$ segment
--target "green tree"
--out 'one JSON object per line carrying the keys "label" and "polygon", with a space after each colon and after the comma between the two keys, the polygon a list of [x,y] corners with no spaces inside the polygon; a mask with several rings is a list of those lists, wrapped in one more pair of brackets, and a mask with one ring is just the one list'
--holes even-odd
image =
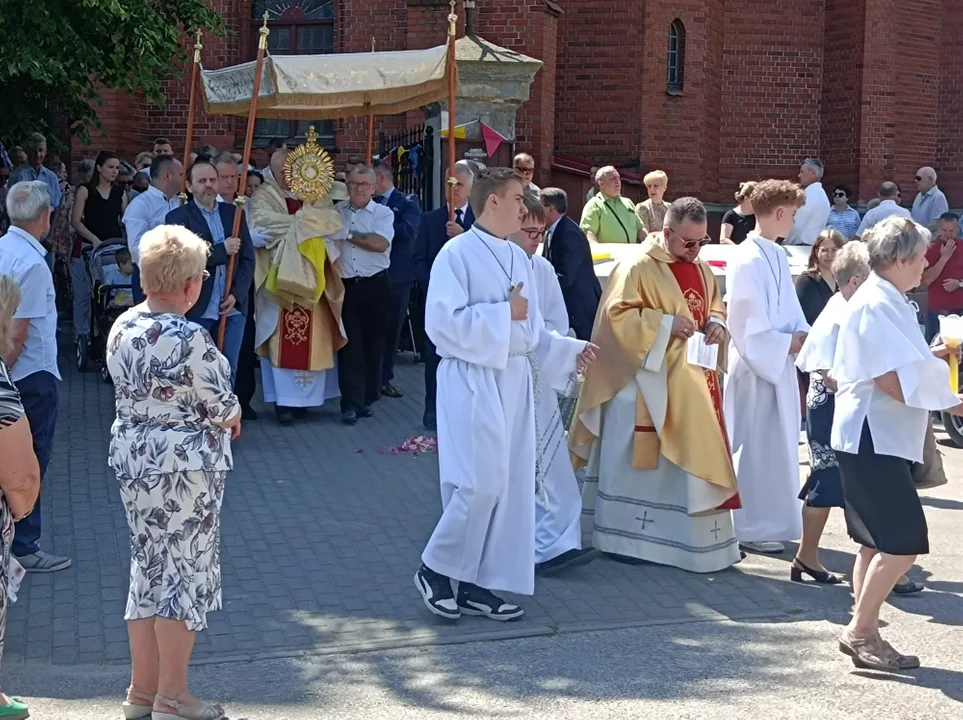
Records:
{"label": "green tree", "polygon": [[202,0],[0,0],[0,137],[11,143],[23,140],[31,130],[51,133],[54,128],[68,126],[71,133],[89,141],[89,128],[98,126],[97,110],[102,88],[138,93],[152,104],[163,105],[162,82],[174,73],[183,72],[184,61],[191,59],[182,40],[202,28],[207,36],[224,32],[221,18]]}

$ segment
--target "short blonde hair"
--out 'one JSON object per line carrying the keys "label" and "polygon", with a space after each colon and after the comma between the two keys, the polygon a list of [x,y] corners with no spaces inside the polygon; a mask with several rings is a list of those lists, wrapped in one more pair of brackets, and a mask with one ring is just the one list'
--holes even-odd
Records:
{"label": "short blonde hair", "polygon": [[750,198],[757,185],[756,181],[749,181],[740,183],[739,188],[734,196],[736,201],[740,203],[746,199]]}
{"label": "short blonde hair", "polygon": [[750,196],[750,200],[755,216],[768,216],[772,214],[780,207],[789,207],[800,208],[805,202],[805,193],[799,185],[790,181],[770,179],[757,183]]}
{"label": "short blonde hair", "polygon": [[12,347],[12,319],[18,308],[22,297],[20,289],[11,276],[0,275],[0,357],[7,356]]}
{"label": "short blonde hair", "polygon": [[147,232],[142,238],[139,249],[139,265],[142,289],[146,295],[177,292],[183,289],[190,280],[201,276],[205,269],[210,249],[207,242],[186,228],[173,225],[163,225]]}
{"label": "short blonde hair", "polygon": [[668,176],[663,170],[655,170],[646,174],[643,179],[643,183],[646,187],[651,183],[659,181],[667,185],[668,181]]}

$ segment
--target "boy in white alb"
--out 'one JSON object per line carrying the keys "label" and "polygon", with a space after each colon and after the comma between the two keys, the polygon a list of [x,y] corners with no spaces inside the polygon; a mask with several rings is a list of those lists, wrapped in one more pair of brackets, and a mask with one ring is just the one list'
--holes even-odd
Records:
{"label": "boy in white alb", "polygon": [[[535,555],[536,573],[549,575],[590,562],[599,554],[595,548],[581,549],[580,526],[582,507],[580,492],[566,445],[556,392],[568,390],[569,378],[562,377],[556,387],[543,376],[537,406],[537,468],[544,469],[544,492],[536,495]],[[538,297],[538,305],[547,329],[563,336],[570,336],[568,313],[554,267],[548,260],[536,253],[544,237],[547,220],[545,209],[536,198],[526,195],[524,202],[526,212],[520,231],[510,236],[510,240],[521,247],[530,258]]]}
{"label": "boy in white alb", "polygon": [[742,547],[758,552],[779,553],[784,551],[783,542],[798,540],[802,530],[797,498],[799,490],[798,448],[801,414],[795,360],[810,329],[805,319],[792,281],[786,253],[780,244],[792,229],[795,212],[806,200],[800,187],[788,181],[768,180],[757,184],[750,197],[757,221],[757,229],[736,249],[736,258],[729,264],[727,277],[728,317],[730,335],[729,374],[725,389],[724,406],[742,509],[732,511],[735,533]]}
{"label": "boy in white alb", "polygon": [[[532,497],[537,491],[535,392],[544,376],[553,383],[595,359],[592,345],[547,331],[538,306],[537,287],[530,262],[523,251],[505,238],[518,231],[525,213],[520,177],[512,169],[494,168],[481,171],[473,183],[470,201],[477,220],[471,230],[446,242],[432,266],[425,313],[425,328],[441,359],[437,374],[437,425],[443,513],[425,549],[414,582],[430,612],[454,620],[464,613],[506,621],[522,616],[523,610],[493,594],[494,590],[530,595],[534,593],[535,507]],[[457,580],[457,597],[452,582]]]}

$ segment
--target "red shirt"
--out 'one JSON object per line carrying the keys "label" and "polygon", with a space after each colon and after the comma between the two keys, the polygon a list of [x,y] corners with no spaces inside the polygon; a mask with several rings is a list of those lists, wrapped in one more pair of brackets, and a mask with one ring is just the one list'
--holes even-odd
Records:
{"label": "red shirt", "polygon": [[[957,240],[957,245],[953,254],[947,262],[939,276],[927,287],[928,299],[928,311],[958,311],[963,310],[963,289],[956,289],[948,292],[943,288],[942,284],[946,279],[963,280],[963,240]],[[943,242],[936,242],[931,244],[926,253],[926,258],[930,267],[939,261]]]}

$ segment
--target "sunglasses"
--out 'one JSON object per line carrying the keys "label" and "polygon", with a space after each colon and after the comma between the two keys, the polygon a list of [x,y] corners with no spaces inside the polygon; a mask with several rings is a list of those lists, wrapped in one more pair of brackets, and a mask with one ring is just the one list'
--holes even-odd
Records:
{"label": "sunglasses", "polygon": [[530,168],[522,167],[515,167],[516,171],[523,174],[534,174],[534,167],[528,167]]}
{"label": "sunglasses", "polygon": [[670,229],[671,232],[683,241],[685,249],[689,250],[697,246],[701,248],[710,243],[712,239],[707,235],[700,239],[695,240],[686,238],[675,231]]}
{"label": "sunglasses", "polygon": [[842,192],[834,192],[834,197],[847,197],[846,193]]}

